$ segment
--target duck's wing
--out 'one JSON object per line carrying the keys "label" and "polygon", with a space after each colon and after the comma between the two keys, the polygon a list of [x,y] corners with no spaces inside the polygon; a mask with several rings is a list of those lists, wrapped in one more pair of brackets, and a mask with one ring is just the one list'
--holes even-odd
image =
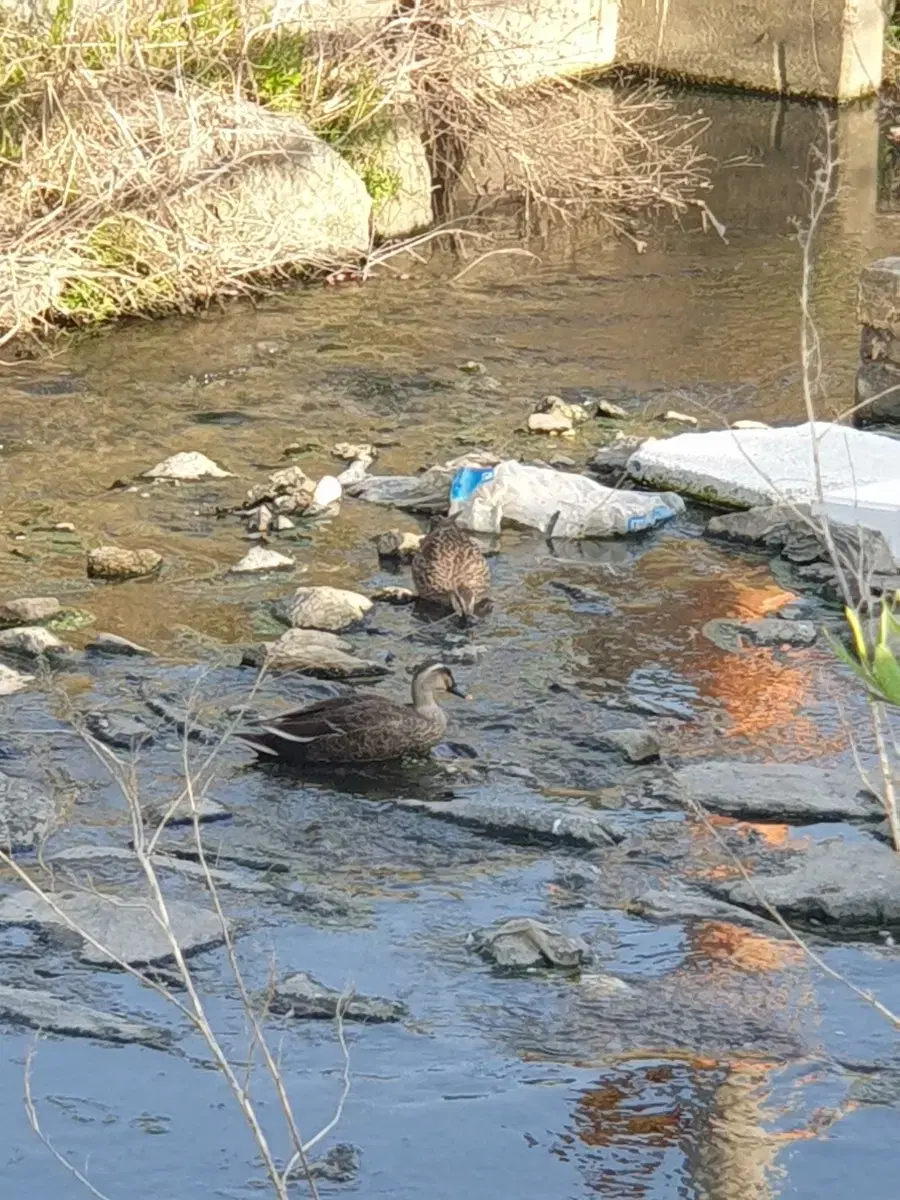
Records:
{"label": "duck's wing", "polygon": [[342,757],[359,750],[366,751],[370,743],[383,732],[386,742],[393,744],[396,738],[394,727],[403,723],[396,718],[405,710],[386,699],[377,695],[334,698],[282,713],[267,721],[260,722],[256,729],[240,733],[240,738],[261,752],[276,757],[293,755],[297,757],[314,756],[331,749]]}

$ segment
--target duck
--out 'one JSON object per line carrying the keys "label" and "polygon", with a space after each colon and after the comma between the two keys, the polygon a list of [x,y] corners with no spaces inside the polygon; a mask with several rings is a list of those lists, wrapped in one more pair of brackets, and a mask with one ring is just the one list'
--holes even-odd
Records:
{"label": "duck", "polygon": [[421,543],[412,560],[411,569],[417,598],[425,603],[450,608],[462,619],[471,620],[475,615],[476,610],[489,596],[491,583],[490,568],[479,547],[457,524],[454,516],[438,519]]}
{"label": "duck", "polygon": [[442,663],[426,663],[416,667],[411,680],[411,703],[404,705],[374,693],[365,693],[328,699],[302,708],[290,710],[260,724],[256,729],[240,731],[235,734],[262,756],[297,764],[354,763],[386,761],[414,755],[423,755],[440,742],[447,728],[447,716],[436,700],[439,695],[448,693],[466,699],[466,692],[457,685],[451,670]]}

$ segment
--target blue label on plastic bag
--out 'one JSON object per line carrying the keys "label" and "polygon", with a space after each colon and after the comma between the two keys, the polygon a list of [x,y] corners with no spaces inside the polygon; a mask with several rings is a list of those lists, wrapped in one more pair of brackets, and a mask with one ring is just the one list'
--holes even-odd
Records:
{"label": "blue label on plastic bag", "polygon": [[627,525],[627,533],[635,533],[656,525],[675,516],[675,511],[665,505],[658,505],[647,514],[636,514],[628,518]]}
{"label": "blue label on plastic bag", "polygon": [[466,466],[459,469],[452,481],[450,491],[450,502],[460,502],[469,499],[481,484],[491,479],[495,472],[493,467],[486,467],[482,468]]}

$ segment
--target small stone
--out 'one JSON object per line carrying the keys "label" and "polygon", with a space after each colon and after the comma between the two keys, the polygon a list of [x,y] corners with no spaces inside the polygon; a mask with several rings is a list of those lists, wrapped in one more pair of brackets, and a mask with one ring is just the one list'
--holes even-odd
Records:
{"label": "small stone", "polygon": [[780,646],[801,647],[811,646],[818,638],[818,629],[814,623],[806,620],[786,620],[780,617],[749,620],[722,618],[712,619],[704,624],[702,631],[706,637],[721,649],[730,652],[741,651],[744,641],[759,646],[776,647]]}
{"label": "small stone", "polygon": [[229,573],[236,574],[258,573],[273,571],[286,571],[293,570],[296,566],[295,560],[278,552],[254,545],[241,560],[229,569]]}
{"label": "small stone", "polygon": [[99,654],[131,656],[153,656],[153,651],[126,638],[110,633],[100,632],[87,647],[88,651]]}
{"label": "small stone", "polygon": [[367,477],[369,468],[374,460],[367,455],[355,460],[343,471],[336,477],[342,488],[347,489],[362,482]]}
{"label": "small stone", "polygon": [[416,593],[407,588],[396,586],[387,586],[376,590],[371,597],[375,601],[384,602],[399,606],[411,604],[417,599]]}
{"label": "small stone", "polygon": [[303,1019],[333,1019],[339,1010],[344,1020],[380,1023],[400,1021],[409,1015],[407,1007],[399,1002],[353,994],[347,995],[324,985],[306,972],[299,972],[275,985],[269,1004],[271,1012]]}
{"label": "small stone", "polygon": [[581,938],[568,935],[554,927],[531,918],[514,918],[500,923],[490,928],[473,930],[467,937],[467,944],[480,955],[496,966],[507,968],[555,967],[565,969],[574,969],[591,961],[592,955],[588,946]]}
{"label": "small stone", "polygon": [[28,657],[38,657],[47,653],[68,653],[71,649],[50,631],[40,626],[24,626],[0,631],[0,649]]}
{"label": "small stone", "polygon": [[331,451],[332,455],[344,461],[351,462],[363,458],[367,458],[372,462],[377,456],[377,448],[370,443],[358,444],[342,442],[334,445]]}
{"label": "small stone", "polygon": [[282,501],[275,506],[290,511],[304,510],[310,503],[315,487],[313,482],[299,466],[291,466],[277,471],[271,474],[267,483],[257,485],[248,490],[244,507],[251,508],[263,502]]}
{"label": "small stone", "polygon": [[483,375],[487,372],[484,364],[474,360],[469,360],[458,365],[458,371],[471,375]]}
{"label": "small stone", "polygon": [[194,481],[206,478],[229,478],[231,474],[220,467],[213,461],[199,452],[191,451],[178,453],[162,461],[149,470],[143,473],[144,478],[184,481]]}
{"label": "small stone", "polygon": [[34,679],[33,675],[26,674],[4,665],[0,664],[0,696],[10,695],[25,689]]}
{"label": "small stone", "polygon": [[272,529],[276,532],[286,532],[296,527],[295,522],[289,517],[282,513],[277,514],[272,522]]}
{"label": "small stone", "polygon": [[326,679],[372,678],[388,674],[387,667],[352,655],[350,643],[330,633],[312,629],[290,629],[275,642],[245,648],[242,659],[243,664],[259,668],[264,666],[271,670],[285,669],[303,675]]}
{"label": "small stone", "polygon": [[117,581],[150,576],[160,569],[163,561],[161,555],[151,549],[128,550],[113,546],[104,546],[89,551],[87,558],[87,573],[89,577]]}
{"label": "small stone", "polygon": [[123,749],[132,752],[152,743],[154,739],[153,730],[143,721],[127,713],[112,713],[91,712],[85,718],[85,727],[89,734],[101,742],[116,749]]}
{"label": "small stone", "polygon": [[372,607],[372,601],[359,593],[327,586],[298,588],[294,594],[276,605],[276,614],[293,628],[316,629],[330,631],[339,631],[358,623]]}
{"label": "small stone", "polygon": [[414,532],[394,530],[376,535],[371,539],[379,556],[386,558],[395,558],[409,562],[418,550],[424,538],[423,534]]}
{"label": "small stone", "polygon": [[550,460],[549,465],[555,469],[569,469],[577,466],[576,460],[568,455],[556,454]]}
{"label": "small stone", "polygon": [[743,419],[731,423],[730,428],[738,430],[761,429],[767,429],[772,427],[764,422],[748,419]]}
{"label": "small stone", "polygon": [[281,341],[264,339],[256,342],[254,348],[257,354],[263,358],[272,358],[277,357],[285,353],[287,349],[287,344]]}
{"label": "small stone", "polygon": [[263,504],[248,514],[248,531],[252,533],[265,534],[269,530],[273,523],[273,514],[271,508]]}
{"label": "small stone", "polygon": [[75,532],[76,526],[71,522],[58,522],[53,527],[55,531],[62,532]]}
{"label": "small stone", "polygon": [[528,419],[528,428],[530,432],[551,434],[556,433],[573,431],[572,420],[567,416],[551,412],[537,412],[530,415]]}
{"label": "small stone", "polygon": [[606,730],[596,735],[596,741],[600,746],[619,751],[631,763],[644,763],[660,757],[660,742],[653,730],[641,728],[626,728],[621,729]]}
{"label": "small stone", "polygon": [[659,416],[659,421],[677,423],[696,427],[699,423],[698,419],[692,415],[682,413],[676,410],[669,410]]}
{"label": "small stone", "polygon": [[59,600],[54,597],[28,597],[9,601],[0,605],[0,626],[18,626],[36,624],[46,620],[60,612],[61,608]]}
{"label": "small stone", "polygon": [[597,401],[597,415],[611,419],[627,419],[628,413],[623,407],[608,400],[602,398]]}
{"label": "small stone", "polygon": [[548,395],[537,404],[534,410],[536,414],[552,414],[568,419],[573,427],[586,421],[589,415],[588,409],[584,405],[565,401],[562,397],[555,395]]}
{"label": "small stone", "polygon": [[326,475],[321,478],[316,485],[312,498],[312,507],[321,511],[340,502],[342,494],[342,485],[335,476]]}
{"label": "small stone", "polygon": [[182,796],[174,805],[171,800],[154,802],[144,807],[142,811],[142,818],[145,824],[152,825],[155,829],[164,822],[167,826],[192,825],[195,819],[201,824],[230,819],[231,811],[213,798],[201,795],[192,797]]}

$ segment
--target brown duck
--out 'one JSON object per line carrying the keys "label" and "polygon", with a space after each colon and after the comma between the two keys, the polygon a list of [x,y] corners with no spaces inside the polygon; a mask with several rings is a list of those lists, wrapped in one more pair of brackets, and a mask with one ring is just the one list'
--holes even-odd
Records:
{"label": "brown duck", "polygon": [[346,763],[383,761],[424,754],[442,740],[448,719],[436,700],[440,693],[449,693],[465,698],[465,692],[457,686],[451,671],[442,664],[424,664],[416,669],[411,682],[412,704],[402,705],[376,694],[366,693],[334,698],[283,713],[251,730],[236,734],[260,755],[293,763]]}
{"label": "brown duck", "polygon": [[473,618],[477,607],[489,597],[491,582],[490,571],[487,561],[478,546],[457,524],[455,518],[443,518],[437,522],[423,540],[411,563],[412,576],[418,598],[427,603],[450,608],[460,617]]}

